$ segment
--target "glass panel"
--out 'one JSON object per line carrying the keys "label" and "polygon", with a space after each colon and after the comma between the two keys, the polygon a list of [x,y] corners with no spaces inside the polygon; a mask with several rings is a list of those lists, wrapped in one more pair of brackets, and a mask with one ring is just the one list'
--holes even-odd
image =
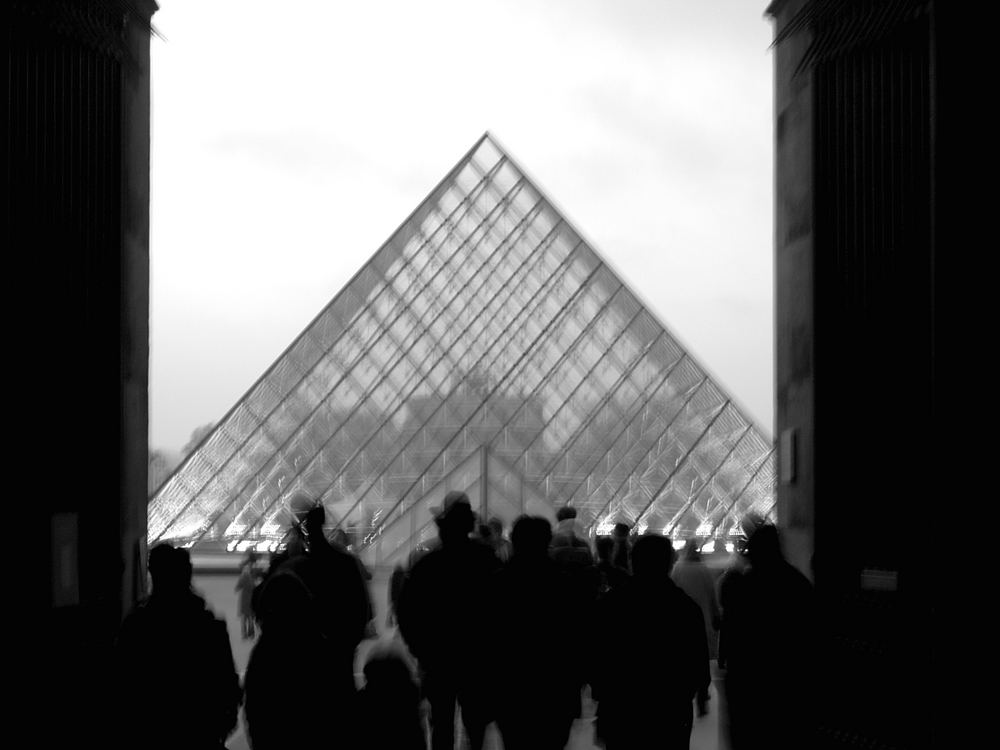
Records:
{"label": "glass panel", "polygon": [[[367,560],[400,561],[435,535],[430,509],[449,488],[465,489],[475,505],[509,523],[523,511],[551,515],[557,506],[572,500],[587,525],[621,519],[681,534],[729,535],[747,511],[774,511],[774,461],[770,439],[748,421],[661,325],[487,137],[455,172],[453,181],[433,193],[334,299],[214,431],[194,456],[156,492],[149,505],[149,536],[218,544],[278,542],[292,517],[286,503],[296,490],[322,499],[336,525],[350,529],[357,549]],[[479,475],[484,454],[487,458],[486,495]]]}

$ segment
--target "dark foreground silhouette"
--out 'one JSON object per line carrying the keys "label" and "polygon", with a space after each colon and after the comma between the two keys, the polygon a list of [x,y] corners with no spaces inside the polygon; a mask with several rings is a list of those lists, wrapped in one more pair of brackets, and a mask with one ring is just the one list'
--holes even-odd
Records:
{"label": "dark foreground silhouette", "polygon": [[[810,668],[814,663],[815,618],[811,584],[783,559],[776,528],[754,523],[744,550],[719,581],[720,619],[710,574],[690,544],[679,568],[670,538],[647,534],[632,542],[621,523],[616,536],[597,539],[597,564],[570,508],[561,512],[555,534],[548,519],[524,515],[515,520],[508,550],[500,522],[472,537],[476,519],[465,493],[451,491],[434,513],[440,539],[395,570],[389,598],[403,641],[375,646],[365,666],[365,686],[358,692],[353,671],[358,646],[372,627],[372,609],[362,565],[354,555],[324,536],[324,508],[302,499],[300,519],[252,595],[252,622],[242,632],[260,631],[240,690],[225,625],[191,589],[191,563],[187,551],[160,544],[148,555],[154,593],[127,615],[118,638],[115,665],[123,714],[120,746],[220,750],[234,728],[242,696],[249,742],[253,750],[379,747],[416,750],[427,745],[423,700],[427,701],[433,750],[455,750],[455,711],[460,710],[471,750],[481,750],[488,724],[496,722],[506,750],[562,750],[581,711],[581,692],[588,684],[597,703],[596,740],[609,750],[689,748],[695,704],[705,712],[716,629],[720,627],[719,662],[723,669],[733,750],[808,747],[813,723]],[[252,569],[243,565],[242,613],[245,617]]]}
{"label": "dark foreground silhouette", "polygon": [[116,643],[115,658],[122,721],[120,747],[219,749],[236,726],[240,692],[226,624],[206,608],[205,601],[191,590],[192,568],[188,551],[160,543],[149,552],[148,564],[153,586],[152,595],[133,609],[124,620]]}
{"label": "dark foreground silhouette", "polygon": [[[662,536],[643,536],[636,542],[631,552],[632,578],[627,584],[608,593],[600,605],[598,643],[615,644],[621,651],[597,662],[592,680],[593,694],[598,702],[598,732],[609,750],[624,748],[688,748],[693,721],[692,702],[699,690],[706,689],[711,680],[703,619],[700,608],[669,578],[675,555],[670,540]],[[630,652],[629,643],[637,648]]]}
{"label": "dark foreground silhouette", "polygon": [[419,662],[424,695],[430,703],[433,750],[453,750],[456,702],[461,706],[461,715],[473,750],[482,748],[486,726],[495,718],[490,693],[490,678],[475,655],[486,646],[483,636],[489,625],[490,584],[501,564],[490,547],[469,538],[474,526],[474,518],[468,498],[462,493],[452,492],[447,495],[441,508],[435,513],[441,544],[420,558],[410,571],[400,596],[398,618],[400,630],[411,652]]}

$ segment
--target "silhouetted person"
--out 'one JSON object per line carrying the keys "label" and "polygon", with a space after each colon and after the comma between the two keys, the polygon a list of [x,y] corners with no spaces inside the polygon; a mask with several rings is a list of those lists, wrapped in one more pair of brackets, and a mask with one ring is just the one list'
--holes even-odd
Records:
{"label": "silhouetted person", "polygon": [[600,576],[599,593],[603,595],[626,584],[630,577],[628,571],[615,565],[612,561],[615,545],[615,540],[609,536],[598,536],[595,542],[598,560],[597,567]]}
{"label": "silhouetted person", "polygon": [[612,561],[615,565],[624,570],[631,572],[631,567],[630,554],[631,546],[630,535],[631,529],[626,523],[621,522],[614,524],[612,535],[614,542],[614,549]]}
{"label": "silhouetted person", "polygon": [[398,618],[401,635],[421,668],[423,689],[431,708],[432,747],[436,750],[453,750],[456,700],[461,706],[462,719],[470,738],[472,750],[478,750],[482,747],[486,725],[490,722],[488,693],[489,678],[477,657],[483,646],[483,632],[487,623],[493,576],[500,564],[490,548],[470,539],[474,518],[467,495],[450,491],[435,514],[441,545],[419,558],[410,571],[400,598]]}
{"label": "silhouetted person", "polygon": [[512,546],[510,541],[505,538],[503,521],[497,517],[491,517],[488,522],[491,532],[491,544],[496,555],[501,563],[505,563],[510,559],[512,552]]}
{"label": "silhouetted person", "polygon": [[396,750],[426,750],[426,741],[420,706],[420,694],[409,664],[403,654],[393,647],[376,647],[369,656],[364,667],[365,685],[359,696],[359,710],[357,719],[360,725],[363,746]]}
{"label": "silhouetted person", "polygon": [[373,609],[367,585],[359,561],[355,556],[332,545],[324,534],[325,511],[322,505],[316,505],[306,515],[305,526],[309,551],[295,568],[315,600],[323,634],[326,639],[329,674],[336,695],[350,699],[356,691],[354,668],[356,648],[370,631]]}
{"label": "silhouetted person", "polygon": [[727,566],[720,575],[716,583],[716,592],[720,610],[720,623],[718,639],[717,661],[720,669],[725,669],[727,665],[728,636],[726,627],[727,617],[726,612],[730,602],[735,600],[743,575],[749,568],[749,562],[746,556],[746,539],[741,537],[734,542],[734,552],[729,558]]}
{"label": "silhouetted person", "polygon": [[581,537],[576,525],[577,510],[569,506],[564,506],[556,512],[557,525],[552,537],[551,547],[553,558],[561,564],[567,564],[584,566],[593,565],[594,562],[589,543]]}
{"label": "silhouetted person", "polygon": [[[747,543],[748,569],[730,579],[725,592],[723,628],[727,671],[725,680],[732,747],[736,750],[762,747],[786,749],[812,747],[813,687],[811,682],[816,665],[814,646],[816,627],[812,585],[807,578],[785,560],[782,554],[777,530],[773,525],[765,524],[754,529]],[[775,717],[773,721],[761,721],[769,712]],[[776,706],[782,707],[778,714],[773,714]]]}
{"label": "silhouetted person", "polygon": [[[609,655],[598,663],[592,686],[598,704],[598,733],[604,740],[608,750],[653,748],[688,749],[693,720],[692,702],[698,691],[710,683],[705,631],[700,608],[669,578],[675,554],[669,538],[657,535],[646,535],[637,540],[631,554],[633,573],[628,585],[609,593],[601,602],[599,643],[637,645],[631,653]],[[647,644],[659,644],[650,649]]]}
{"label": "silhouetted person", "polygon": [[[565,506],[556,511],[556,528],[552,535],[552,540],[549,546],[549,553],[556,564],[568,573],[581,594],[596,602],[601,586],[601,575],[594,562],[594,556],[590,549],[590,543],[582,537],[576,523],[576,508]],[[588,612],[585,616],[589,617],[593,614]]]}
{"label": "silhouetted person", "polygon": [[257,613],[260,627],[260,635],[250,656],[245,679],[245,717],[251,750],[280,750],[286,748],[324,748],[351,747],[350,743],[333,743],[340,721],[351,727],[355,708],[334,689],[328,674],[327,645],[316,600],[290,564],[279,568],[261,584]]}
{"label": "silhouetted person", "polygon": [[[697,540],[691,539],[686,543],[680,559],[673,568],[672,577],[674,581],[701,609],[704,621],[709,660],[716,659],[718,654],[717,641],[717,632],[721,619],[716,594],[714,577],[702,560]],[[696,698],[699,716],[704,715],[707,711],[707,702],[710,698],[707,684],[699,693]]]}
{"label": "silhouetted person", "polygon": [[544,518],[523,516],[515,522],[512,532],[513,556],[497,577],[497,608],[494,618],[492,644],[498,662],[503,668],[496,686],[497,718],[505,750],[561,750],[567,742],[573,721],[579,714],[581,689],[584,682],[581,656],[588,641],[587,620],[584,614],[587,604],[567,573],[547,554],[552,535],[550,523]]}
{"label": "silhouetted person", "polygon": [[135,607],[122,622],[115,649],[123,747],[221,749],[225,740],[235,727],[241,695],[226,624],[206,608],[205,601],[191,590],[192,568],[188,551],[163,543],[155,546],[149,553],[148,564],[153,586],[152,595]]}
{"label": "silhouetted person", "polygon": [[253,608],[253,599],[254,591],[259,579],[256,567],[256,553],[251,550],[247,554],[246,558],[241,562],[239,575],[235,588],[239,596],[238,605],[241,622],[241,631],[243,639],[252,639],[255,635],[255,624]]}
{"label": "silhouetted person", "polygon": [[301,522],[295,522],[284,535],[281,548],[270,553],[267,567],[259,577],[257,584],[254,588],[251,601],[251,607],[259,625],[259,599],[266,583],[272,575],[306,554],[305,532]]}

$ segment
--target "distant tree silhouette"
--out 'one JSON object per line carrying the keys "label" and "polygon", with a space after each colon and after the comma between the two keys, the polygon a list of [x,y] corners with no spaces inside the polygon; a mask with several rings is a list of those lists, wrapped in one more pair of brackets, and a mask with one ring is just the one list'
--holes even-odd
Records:
{"label": "distant tree silhouette", "polygon": [[210,422],[196,428],[191,434],[190,438],[181,450],[182,458],[186,458],[215,427],[215,422]]}

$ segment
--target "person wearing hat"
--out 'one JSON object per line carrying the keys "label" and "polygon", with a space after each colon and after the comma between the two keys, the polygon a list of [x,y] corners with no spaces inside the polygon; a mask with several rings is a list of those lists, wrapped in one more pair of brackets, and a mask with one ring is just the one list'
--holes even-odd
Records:
{"label": "person wearing hat", "polygon": [[462,718],[473,750],[482,749],[487,724],[492,720],[488,680],[476,655],[489,619],[488,614],[494,575],[501,565],[492,549],[471,539],[475,518],[468,497],[462,492],[452,491],[447,494],[441,506],[432,509],[440,540],[439,546],[419,558],[408,575],[400,595],[397,616],[400,632],[410,651],[418,661],[424,694],[431,706],[432,749],[453,750],[456,702],[461,706]]}

